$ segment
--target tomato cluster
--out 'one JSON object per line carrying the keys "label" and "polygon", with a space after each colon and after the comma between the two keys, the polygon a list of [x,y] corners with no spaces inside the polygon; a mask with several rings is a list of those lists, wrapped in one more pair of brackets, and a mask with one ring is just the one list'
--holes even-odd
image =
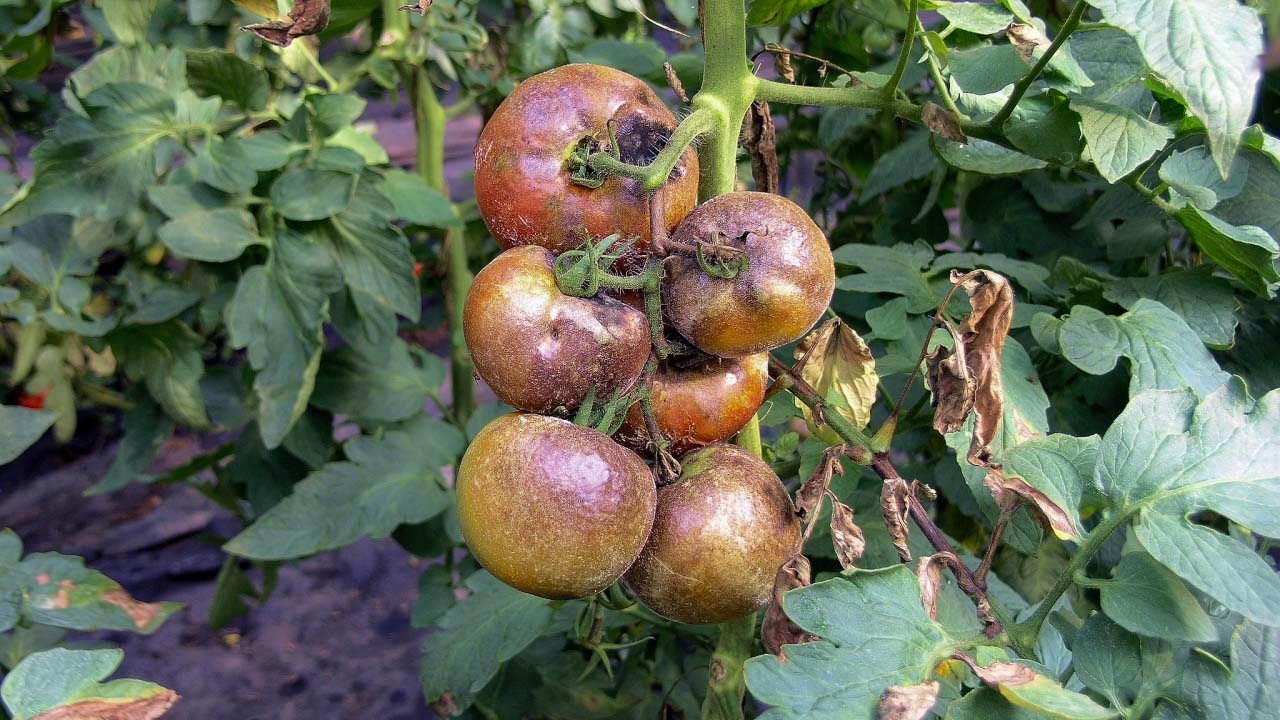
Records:
{"label": "tomato cluster", "polygon": [[[603,151],[628,164],[647,165],[667,143],[678,121],[644,81],[610,68],[579,64],[558,68],[526,80],[501,104],[482,132],[476,150],[476,195],[481,214],[504,251],[476,276],[464,308],[464,332],[478,375],[516,412],[494,420],[478,434],[464,456],[456,482],[462,534],[477,560],[498,578],[522,591],[559,600],[596,594],[621,578],[641,602],[663,616],[686,623],[719,623],[751,612],[766,604],[777,568],[799,549],[800,527],[789,494],[768,465],[748,451],[726,443],[754,416],[766,396],[768,351],[800,338],[824,313],[834,288],[834,264],[824,235],[799,207],[775,194],[730,193],[696,206],[697,157],[687,149],[661,189],[663,203],[654,203],[641,182],[618,175],[583,178],[584,159]],[[575,293],[564,281],[568,258],[611,282]],[[604,236],[621,237],[622,252],[594,255],[610,245]],[[645,302],[618,290],[643,286]],[[669,453],[681,454],[678,473]]]}

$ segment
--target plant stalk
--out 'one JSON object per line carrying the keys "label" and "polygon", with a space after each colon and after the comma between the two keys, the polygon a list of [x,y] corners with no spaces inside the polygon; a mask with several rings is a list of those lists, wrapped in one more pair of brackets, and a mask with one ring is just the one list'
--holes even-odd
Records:
{"label": "plant stalk", "polygon": [[882,90],[882,95],[887,99],[892,99],[896,96],[901,79],[904,75],[913,45],[918,23],[918,16],[919,0],[910,0],[907,12],[907,23],[906,32],[895,69],[891,77]]}
{"label": "plant stalk", "polygon": [[986,124],[991,128],[999,132],[1015,110],[1017,105],[1057,52],[1079,25],[1084,14],[1089,6],[1086,0],[1078,0],[1052,42],[1029,72],[1024,75],[1016,84],[1010,97],[998,112]]}

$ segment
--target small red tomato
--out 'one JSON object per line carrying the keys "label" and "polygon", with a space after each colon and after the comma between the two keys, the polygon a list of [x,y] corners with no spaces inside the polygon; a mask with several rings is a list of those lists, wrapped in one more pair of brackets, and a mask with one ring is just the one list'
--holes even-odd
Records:
{"label": "small red tomato", "polygon": [[424,263],[420,261],[415,262],[412,273],[415,279],[420,279],[423,273]]}
{"label": "small red tomato", "polygon": [[25,408],[36,410],[40,410],[44,409],[46,400],[52,389],[52,385],[42,391],[34,394],[25,394],[20,397],[18,401],[19,405]]}

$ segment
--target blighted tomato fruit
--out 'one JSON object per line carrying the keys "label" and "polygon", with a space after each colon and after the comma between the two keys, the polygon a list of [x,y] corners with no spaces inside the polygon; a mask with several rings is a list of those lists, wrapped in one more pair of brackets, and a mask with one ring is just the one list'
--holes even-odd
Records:
{"label": "blighted tomato fruit", "polygon": [[584,598],[608,587],[632,565],[650,533],[655,513],[656,492],[653,476],[641,458],[597,431],[556,418],[515,412],[492,421],[474,439],[461,461],[456,486],[459,518],[464,539],[477,561],[496,577],[518,590],[550,599]]}
{"label": "blighted tomato fruit", "polygon": [[554,256],[542,247],[526,246],[504,251],[476,276],[464,304],[463,331],[477,371],[502,401],[517,409],[548,414],[560,406],[571,411],[580,405],[594,385],[596,398],[608,399],[616,391],[628,391],[640,377],[649,353],[650,331],[644,313],[620,301],[605,297],[579,298],[562,294],[553,275]]}
{"label": "blighted tomato fruit", "polygon": [[[670,452],[680,454],[709,443],[731,438],[753,417],[763,402],[768,385],[768,355],[762,353],[744,358],[732,359],[706,356],[684,366],[679,358],[662,363],[653,377],[650,388],[653,413],[658,429],[670,443]],[[629,410],[623,425],[615,435],[615,439],[633,449],[643,453],[649,446],[649,438],[640,405],[636,402]]]}
{"label": "blighted tomato fruit", "polygon": [[765,462],[738,446],[717,443],[691,452],[681,459],[682,473],[676,482],[658,490],[658,506],[652,534],[642,553],[623,579],[640,601],[662,616],[688,624],[719,623],[741,617],[767,604],[777,570],[798,549],[801,538],[799,522],[791,499],[779,479]]}
{"label": "blighted tomato fruit", "polygon": [[[612,124],[621,161],[645,166],[666,146],[678,120],[644,81],[616,69],[590,64],[570,64],[527,78],[504,100],[482,130],[475,149],[475,188],[478,207],[495,240],[504,248],[528,244],[540,245],[557,253],[576,248],[588,237],[599,238],[617,233],[626,239],[639,238],[632,250],[643,253],[651,233],[646,192],[639,181],[612,175],[594,189],[571,180],[570,157],[610,149],[608,125]],[[696,152],[689,148],[672,173],[664,194],[667,229],[673,228],[696,204],[698,176]]]}
{"label": "blighted tomato fruit", "polygon": [[732,278],[715,277],[704,272],[695,258],[677,257],[669,261],[668,276],[664,283],[664,302],[668,319],[681,335],[704,352],[724,357],[740,357],[776,348],[798,339],[816,323],[830,303],[835,283],[834,262],[825,236],[803,209],[787,199],[770,193],[737,192],[719,196],[697,207],[677,228],[671,239],[692,245],[702,243],[725,245],[746,252],[747,266]]}

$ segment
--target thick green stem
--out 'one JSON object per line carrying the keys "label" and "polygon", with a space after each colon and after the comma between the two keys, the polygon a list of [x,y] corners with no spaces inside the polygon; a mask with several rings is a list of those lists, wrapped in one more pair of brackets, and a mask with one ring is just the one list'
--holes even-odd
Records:
{"label": "thick green stem", "polygon": [[1032,69],[1017,82],[1011,95],[1004,105],[988,122],[989,127],[998,131],[1002,129],[1004,124],[1013,113],[1018,103],[1071,34],[1079,25],[1084,14],[1088,7],[1086,0],[1078,0],[1051,44],[1044,52]]}
{"label": "thick green stem", "polygon": [[685,149],[701,136],[714,128],[717,121],[715,114],[705,109],[696,110],[683,120],[670,137],[669,143],[658,155],[651,164],[642,166],[628,164],[615,158],[607,152],[599,152],[591,155],[589,162],[592,169],[605,174],[623,176],[643,181],[645,189],[652,191],[664,184],[684,153]]}
{"label": "thick green stem", "polygon": [[[464,424],[475,408],[473,365],[463,334],[463,306],[472,281],[463,231],[455,228],[446,231],[442,246],[445,274],[445,305],[450,334],[450,353],[453,415],[458,424]],[[423,67],[406,65],[399,68],[412,105],[416,137],[416,169],[430,186],[448,197],[449,193],[444,172],[444,149],[447,120],[445,112]]]}
{"label": "thick green stem", "polygon": [[908,11],[906,34],[902,45],[897,63],[893,74],[882,90],[883,96],[889,100],[896,96],[898,87],[905,72],[913,45],[918,24],[918,12],[919,0],[910,0]]}
{"label": "thick green stem", "polygon": [[720,636],[710,664],[707,694],[701,709],[702,720],[741,720],[743,716],[742,704],[745,693],[744,663],[751,656],[756,626],[756,613],[719,625]]}

